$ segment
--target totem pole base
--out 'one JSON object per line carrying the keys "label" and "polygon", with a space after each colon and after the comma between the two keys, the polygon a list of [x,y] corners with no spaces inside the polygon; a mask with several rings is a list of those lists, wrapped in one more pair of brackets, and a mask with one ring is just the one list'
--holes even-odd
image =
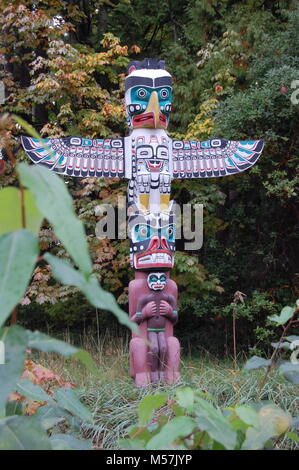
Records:
{"label": "totem pole base", "polygon": [[[129,284],[129,294],[130,318],[139,325],[141,337],[134,334],[130,342],[130,375],[135,381],[136,387],[145,387],[149,385],[162,382],[170,384],[180,380],[179,368],[180,364],[180,344],[177,338],[173,336],[173,325],[177,320],[177,314],[175,308],[177,300],[177,287],[175,282],[169,279],[169,273],[152,273],[136,272],[136,279]],[[148,279],[154,276],[158,277],[165,278],[164,286],[158,290],[153,290]],[[162,327],[158,328],[152,327],[157,320]]]}
{"label": "totem pole base", "polygon": [[171,384],[180,381],[180,375],[179,371],[180,361],[180,344],[176,337],[168,337],[168,355],[164,370],[160,370],[152,372],[150,370],[150,364],[148,364],[148,356],[150,353],[150,348],[142,338],[133,338],[130,343],[130,375],[135,381],[136,387],[145,387],[151,384],[161,382]]}

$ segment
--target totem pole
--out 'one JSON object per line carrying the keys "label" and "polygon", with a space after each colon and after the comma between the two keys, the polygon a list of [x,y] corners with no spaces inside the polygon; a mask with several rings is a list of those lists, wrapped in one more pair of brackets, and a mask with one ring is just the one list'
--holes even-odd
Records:
{"label": "totem pole", "polygon": [[152,59],[146,59],[130,63],[125,83],[125,99],[128,125],[131,130],[129,137],[113,139],[93,139],[77,137],[46,139],[46,148],[36,138],[22,137],[23,147],[33,162],[44,165],[62,175],[82,177],[128,178],[128,232],[130,239],[130,263],[135,272],[135,279],[129,283],[129,314],[131,319],[139,325],[141,336],[133,335],[130,344],[130,373],[138,387],[161,381],[171,383],[179,380],[180,343],[173,335],[173,328],[178,319],[177,302],[177,285],[169,276],[174,263],[175,243],[175,217],[174,202],[170,200],[171,179],[176,178],[196,178],[219,177],[238,173],[252,166],[257,160],[263,149],[263,141],[230,141],[222,139],[214,139],[206,141],[183,141],[170,139],[166,132],[171,111],[172,91],[172,77],[165,69],[165,62]]}

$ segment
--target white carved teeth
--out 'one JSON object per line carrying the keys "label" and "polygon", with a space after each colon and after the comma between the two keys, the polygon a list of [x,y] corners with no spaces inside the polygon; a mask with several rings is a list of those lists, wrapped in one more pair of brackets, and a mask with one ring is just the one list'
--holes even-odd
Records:
{"label": "white carved teeth", "polygon": [[152,256],[148,255],[146,256],[145,256],[139,259],[139,263],[146,264],[150,263],[151,259],[151,257]]}
{"label": "white carved teeth", "polygon": [[139,264],[150,264],[158,262],[162,264],[170,264],[172,263],[172,259],[171,256],[165,253],[152,253],[151,255],[147,255],[139,259]]}

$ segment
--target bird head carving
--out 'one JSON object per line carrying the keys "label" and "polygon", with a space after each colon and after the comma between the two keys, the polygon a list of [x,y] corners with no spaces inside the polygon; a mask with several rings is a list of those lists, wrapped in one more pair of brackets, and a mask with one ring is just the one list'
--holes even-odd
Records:
{"label": "bird head carving", "polygon": [[127,77],[125,83],[125,99],[128,125],[132,129],[145,128],[166,129],[168,125],[171,110],[172,92],[172,80],[171,76],[165,69],[165,62],[152,59],[145,59],[142,61],[135,61],[129,64]]}

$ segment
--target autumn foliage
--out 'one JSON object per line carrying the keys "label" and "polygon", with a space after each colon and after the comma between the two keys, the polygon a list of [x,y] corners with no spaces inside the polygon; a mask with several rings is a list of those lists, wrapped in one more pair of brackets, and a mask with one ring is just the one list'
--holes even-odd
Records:
{"label": "autumn foliage", "polygon": [[[38,363],[36,363],[30,359],[26,359],[24,366],[24,371],[20,378],[21,379],[26,379],[32,382],[33,384],[38,385],[50,396],[52,396],[56,388],[61,387],[71,388],[75,388],[77,386],[70,382],[66,382],[63,378],[50,369],[45,367]],[[22,395],[18,392],[13,392],[7,401],[26,402],[23,411],[24,415],[34,415],[39,408],[49,403],[46,401],[38,401],[27,399]]]}
{"label": "autumn foliage", "polygon": [[[294,301],[298,287],[296,260],[298,256],[297,226],[298,106],[291,101],[293,81],[298,80],[298,18],[296,2],[222,1],[167,2],[138,0],[107,2],[94,2],[13,0],[1,2],[0,11],[0,78],[5,85],[5,102],[0,105],[0,146],[10,148],[17,161],[27,159],[16,139],[22,131],[5,113],[17,113],[45,137],[70,136],[94,137],[123,136],[127,133],[123,100],[126,66],[130,60],[154,57],[164,59],[174,80],[172,113],[169,130],[172,137],[202,140],[217,137],[232,139],[266,139],[265,150],[257,165],[242,175],[206,181],[172,181],[172,197],[180,203],[204,204],[204,244],[199,253],[184,252],[183,242],[178,241],[173,278],[181,288],[179,308],[182,314],[177,329],[181,339],[222,355],[232,351],[231,302],[234,292],[239,290],[247,294],[245,305],[238,307],[240,348],[264,347],[269,336],[265,314],[278,312],[283,305]],[[105,289],[109,290],[123,307],[127,307],[127,286],[133,275],[129,268],[128,240],[98,240],[95,235],[95,227],[100,218],[95,215],[96,205],[109,203],[116,207],[119,196],[127,194],[127,182],[117,180],[65,178],[78,215],[84,222],[95,273]],[[89,327],[112,327],[110,316],[101,311],[95,314],[75,288],[62,286],[53,279],[49,266],[41,261],[36,268],[20,309],[23,321],[29,326],[42,326],[46,322],[59,331],[67,325],[80,331],[83,323]],[[50,225],[45,221],[39,235],[41,256],[46,249],[61,257],[67,257],[65,250],[55,237]],[[12,159],[0,171],[0,186],[18,185]]]}

